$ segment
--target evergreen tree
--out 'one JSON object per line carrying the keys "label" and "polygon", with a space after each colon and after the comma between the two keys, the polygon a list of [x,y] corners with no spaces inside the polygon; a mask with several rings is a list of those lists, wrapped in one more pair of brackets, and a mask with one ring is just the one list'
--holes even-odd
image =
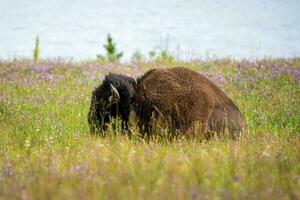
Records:
{"label": "evergreen tree", "polygon": [[34,52],[34,61],[36,64],[39,60],[40,49],[39,44],[39,36],[36,37]]}
{"label": "evergreen tree", "polygon": [[123,56],[123,52],[118,52],[116,48],[116,43],[114,43],[112,38],[110,34],[108,34],[107,39],[107,44],[103,45],[106,51],[106,57],[105,57],[102,55],[97,55],[98,59],[101,61],[115,62],[119,62],[122,56]]}

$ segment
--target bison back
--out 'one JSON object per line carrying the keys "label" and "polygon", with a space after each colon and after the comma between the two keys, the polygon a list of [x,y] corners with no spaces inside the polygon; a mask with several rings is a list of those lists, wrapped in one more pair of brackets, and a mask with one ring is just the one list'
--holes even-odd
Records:
{"label": "bison back", "polygon": [[[148,109],[147,112],[154,111],[159,112],[164,116],[170,116],[180,130],[186,132],[194,123],[199,122],[203,124],[202,129],[203,132],[212,131],[221,131],[221,126],[213,126],[210,124],[223,124],[224,119],[230,122],[232,122],[228,128],[235,131],[237,127],[242,126],[242,117],[238,109],[232,101],[232,100],[227,97],[226,94],[207,78],[197,72],[181,67],[175,67],[177,68],[163,69],[155,69],[150,71],[138,80],[138,85],[135,96],[140,105],[147,104]],[[145,115],[146,113],[140,108],[140,115]],[[239,124],[232,127],[232,123]],[[154,109],[149,109],[150,104]],[[147,116],[151,116],[148,112]],[[146,121],[151,119],[145,119]]]}

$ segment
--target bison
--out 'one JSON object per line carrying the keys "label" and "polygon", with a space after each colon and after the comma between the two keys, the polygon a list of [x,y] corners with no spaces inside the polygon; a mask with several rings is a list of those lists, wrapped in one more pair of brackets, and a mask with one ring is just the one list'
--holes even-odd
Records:
{"label": "bison", "polygon": [[[144,128],[149,135],[153,121],[151,120],[153,116],[160,116],[170,120],[173,130],[179,130],[181,133],[192,134],[197,137],[200,133],[203,136],[208,137],[213,133],[219,133],[228,132],[231,136],[235,136],[245,132],[245,120],[238,108],[229,97],[211,81],[203,75],[189,69],[181,67],[166,69],[153,69],[149,71],[137,80],[137,86],[133,97],[133,101],[136,106],[134,107],[138,117],[140,126]],[[197,131],[194,129],[198,127]]]}
{"label": "bison", "polygon": [[106,76],[101,85],[94,89],[92,93],[91,103],[90,108],[88,115],[88,121],[90,128],[91,133],[103,133],[107,126],[110,122],[112,118],[120,117],[122,121],[122,129],[128,129],[129,116],[132,109],[131,100],[134,94],[136,83],[135,79],[128,76],[116,74],[110,74]]}
{"label": "bison", "polygon": [[238,108],[226,94],[213,83],[203,75],[189,69],[181,67],[167,69],[153,69],[148,71],[136,81],[132,78],[124,75],[110,74],[106,76],[102,84],[93,91],[90,110],[88,115],[88,119],[92,133],[96,130],[105,130],[105,124],[109,123],[111,118],[119,116],[123,121],[123,128],[128,130],[128,124],[130,113],[134,110],[138,118],[138,124],[142,131],[143,135],[150,136],[153,123],[153,119],[158,118],[167,119],[172,130],[183,134],[197,136],[201,135],[208,137],[213,133],[229,132],[233,137],[245,132],[245,120]]}

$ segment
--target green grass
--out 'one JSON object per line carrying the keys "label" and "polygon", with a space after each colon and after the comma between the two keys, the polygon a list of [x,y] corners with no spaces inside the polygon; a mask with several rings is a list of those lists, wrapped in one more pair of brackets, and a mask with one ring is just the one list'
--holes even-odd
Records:
{"label": "green grass", "polygon": [[[0,199],[300,199],[300,88],[297,77],[287,73],[283,73],[275,77],[266,75],[270,72],[278,70],[274,65],[291,66],[300,71],[300,63],[298,59],[286,60],[266,60],[251,64],[250,68],[246,67],[236,70],[243,62],[225,60],[205,62],[173,63],[145,63],[138,67],[123,65],[117,68],[107,65],[76,63],[40,61],[40,66],[54,66],[48,72],[33,70],[31,60],[0,61]],[[142,140],[128,138],[118,132],[115,138],[111,135],[105,138],[90,135],[87,120],[91,92],[95,86],[101,83],[101,78],[110,71],[119,72],[136,76],[151,67],[173,66],[177,64],[200,71],[221,72],[227,81],[219,85],[237,104],[245,116],[248,124],[249,137],[238,141],[214,138],[203,142],[189,140],[163,141],[151,141],[147,143]],[[233,79],[237,74],[238,80]],[[261,63],[267,67],[260,67]]]}

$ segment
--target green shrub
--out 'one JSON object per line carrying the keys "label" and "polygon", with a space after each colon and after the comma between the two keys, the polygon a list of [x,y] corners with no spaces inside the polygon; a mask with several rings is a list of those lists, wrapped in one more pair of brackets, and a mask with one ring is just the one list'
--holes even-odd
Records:
{"label": "green shrub", "polygon": [[145,62],[145,58],[143,54],[138,50],[136,50],[133,54],[131,58],[132,63],[141,63]]}
{"label": "green shrub", "polygon": [[119,62],[122,56],[123,56],[123,52],[118,52],[116,47],[116,43],[114,43],[112,38],[110,34],[108,34],[107,39],[107,44],[103,45],[106,51],[106,56],[100,55],[102,54],[97,55],[98,60],[101,62]]}
{"label": "green shrub", "polygon": [[39,60],[40,51],[39,42],[39,36],[36,37],[34,52],[34,61],[36,64]]}

